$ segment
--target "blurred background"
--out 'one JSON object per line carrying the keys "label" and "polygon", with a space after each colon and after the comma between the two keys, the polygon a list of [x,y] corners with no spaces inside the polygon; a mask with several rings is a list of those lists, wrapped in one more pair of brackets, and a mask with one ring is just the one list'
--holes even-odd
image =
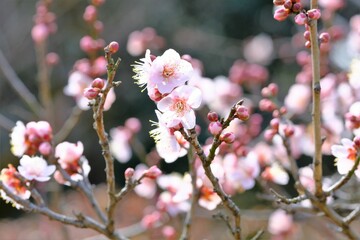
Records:
{"label": "blurred background", "polygon": [[[299,28],[290,19],[280,23],[273,19],[273,2],[268,0],[233,0],[217,1],[195,0],[142,0],[130,1],[108,0],[99,9],[98,18],[104,23],[104,29],[100,36],[107,42],[116,41],[121,45],[117,55],[122,59],[116,79],[122,81],[121,87],[115,89],[117,99],[110,111],[105,114],[106,128],[110,128],[122,125],[128,117],[138,117],[142,124],[142,130],[138,136],[147,151],[151,150],[154,146],[153,140],[149,137],[148,131],[152,129],[149,120],[156,120],[154,105],[133,81],[132,64],[142,56],[131,56],[126,49],[130,33],[149,27],[153,28],[163,41],[157,48],[152,49],[152,54],[160,54],[169,47],[175,49],[181,54],[188,54],[202,61],[204,68],[204,76],[211,78],[221,75],[228,76],[230,68],[236,60],[241,59],[264,66],[269,72],[268,82],[276,82],[280,84],[280,97],[284,95],[300,69],[295,60],[295,55],[303,46],[303,42],[298,43]],[[75,62],[87,56],[79,47],[79,40],[90,31],[82,16],[89,1],[83,0],[53,0],[50,9],[56,14],[57,32],[49,37],[48,50],[59,54],[60,61],[52,70],[51,81],[56,117],[52,127],[56,133],[69,116],[75,101],[62,93]],[[35,50],[31,36],[36,0],[0,0],[0,51],[23,83],[36,95],[38,91],[37,86],[37,70]],[[36,118],[13,90],[5,78],[4,71],[0,71],[0,168],[6,167],[10,163],[17,165],[17,158],[10,153],[9,134],[17,119],[24,122],[41,120]],[[92,111],[86,111],[80,117],[79,123],[66,140],[70,142],[83,141],[85,148],[85,153],[92,167],[89,179],[96,184],[100,184],[105,180],[104,166],[98,141],[92,127]],[[23,213],[0,201],[0,233],[6,231],[11,218],[22,220]],[[349,18],[360,11],[358,0],[348,0],[345,8],[340,10],[336,16],[336,22],[347,24]],[[162,168],[166,172],[178,171],[183,172],[187,167],[184,162],[178,161],[172,164],[163,164]],[[127,167],[136,165],[138,161],[135,156],[127,164],[116,163],[116,172],[121,184],[122,174]],[[12,235],[11,239],[27,239]],[[146,205],[145,200],[138,200],[140,204]],[[46,233],[42,239],[48,239]],[[345,57],[345,62],[350,60]],[[4,223],[1,219],[7,219]],[[40,239],[28,237],[28,239]],[[266,222],[265,216],[262,221]]]}

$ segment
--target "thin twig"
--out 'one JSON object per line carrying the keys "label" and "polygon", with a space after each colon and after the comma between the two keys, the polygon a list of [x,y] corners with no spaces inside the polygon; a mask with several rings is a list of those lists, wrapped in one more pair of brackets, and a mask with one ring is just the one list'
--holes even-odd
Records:
{"label": "thin twig", "polygon": [[307,196],[305,195],[301,195],[294,198],[288,198],[278,193],[273,189],[270,189],[270,190],[275,196],[278,202],[284,203],[287,204],[295,204],[307,199]]}
{"label": "thin twig", "polygon": [[196,204],[196,200],[198,197],[198,190],[196,182],[197,178],[196,169],[194,165],[195,163],[195,158],[193,153],[193,149],[191,146],[188,152],[189,172],[191,177],[192,189],[192,194],[190,200],[190,208],[186,215],[183,226],[182,233],[180,237],[180,239],[185,240],[187,240],[191,238],[191,230],[190,232],[194,212]]}
{"label": "thin twig", "polygon": [[1,127],[10,132],[15,125],[15,123],[6,117],[4,115],[0,114],[0,127]]}
{"label": "thin twig", "polygon": [[38,117],[42,117],[43,115],[44,110],[36,98],[29,90],[24,84],[21,79],[20,79],[3,54],[3,53],[0,49],[0,68],[3,73],[5,77],[5,79],[8,83],[23,101],[28,105],[32,112],[36,114]]}

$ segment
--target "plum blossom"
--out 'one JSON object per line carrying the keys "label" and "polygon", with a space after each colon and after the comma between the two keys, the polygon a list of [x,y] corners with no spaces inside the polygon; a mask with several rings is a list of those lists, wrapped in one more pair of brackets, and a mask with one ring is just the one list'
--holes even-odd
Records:
{"label": "plum blossom", "polygon": [[284,99],[285,105],[288,109],[290,111],[295,113],[296,114],[301,114],[305,112],[311,99],[311,90],[309,86],[304,84],[295,84],[290,87],[288,94]]}
{"label": "plum blossom", "polygon": [[179,86],[184,85],[190,78],[193,71],[192,65],[188,61],[181,59],[180,55],[173,49],[169,49],[164,52],[162,56],[157,57],[152,63],[152,66],[150,70],[149,77],[150,77],[149,81],[154,85],[156,85],[160,93],[164,94],[169,93],[175,88]]}
{"label": "plum blossom", "polygon": [[278,236],[282,236],[284,237],[289,235],[293,231],[294,225],[292,216],[288,214],[283,210],[282,209],[278,209],[271,214],[269,218],[268,229],[269,232],[274,235]]}
{"label": "plum blossom", "polygon": [[[336,162],[338,172],[343,175],[343,174],[347,174],[352,168],[358,156],[358,151],[355,146],[353,141],[349,140],[351,139],[344,138],[341,141],[342,145],[332,145],[331,150],[332,154],[336,157],[337,163]],[[356,176],[360,179],[360,168],[358,168],[355,172]]]}
{"label": "plum blossom", "polygon": [[37,156],[31,157],[24,155],[20,160],[20,166],[18,166],[18,170],[21,175],[25,178],[29,180],[35,180],[40,182],[44,182],[49,180],[51,175],[53,174],[56,168],[55,165],[48,165],[46,161],[42,158]]}
{"label": "plum blossom", "polygon": [[159,101],[157,105],[158,109],[163,113],[163,119],[167,127],[174,127],[180,124],[186,129],[191,129],[195,127],[195,114],[194,110],[200,106],[202,98],[201,96],[201,92],[198,88],[190,86],[185,85],[179,87],[175,89],[168,95]]}
{"label": "plum blossom", "polygon": [[[67,142],[63,142],[57,145],[55,149],[55,155],[58,159],[58,162],[61,168],[64,169],[73,181],[79,181],[83,180],[83,176],[87,176],[90,171],[90,167],[86,158],[82,156],[83,152],[83,145],[79,140],[76,144]],[[57,181],[62,184],[69,185],[69,182],[65,180],[61,173],[58,171],[56,171],[54,176]]]}
{"label": "plum blossom", "polygon": [[163,115],[159,111],[155,110],[156,114],[158,118],[158,123],[155,123],[158,127],[150,131],[150,134],[154,139],[156,143],[156,149],[160,157],[164,159],[168,163],[173,162],[180,157],[186,155],[189,144],[182,136],[180,132],[176,131],[171,131],[166,125],[163,119]]}
{"label": "plum blossom", "polygon": [[13,129],[10,135],[11,151],[15,156],[20,157],[25,154],[30,156],[33,155],[39,151],[42,155],[48,155],[51,149],[52,133],[52,129],[49,123],[45,121],[30,122],[25,125],[21,121],[17,121],[16,125]]}
{"label": "plum blossom", "polygon": [[360,89],[360,58],[354,58],[351,63],[350,66],[349,74],[348,75],[349,79],[349,83],[353,88],[357,90]]}
{"label": "plum blossom", "polygon": [[131,159],[132,155],[132,150],[129,144],[129,140],[130,141],[132,137],[132,133],[128,128],[124,127],[118,127],[110,130],[110,133],[111,139],[109,143],[110,147],[110,150],[112,154],[119,162],[124,163],[128,162]]}
{"label": "plum blossom", "polygon": [[[139,196],[150,199],[153,198],[156,192],[156,183],[153,179],[146,177],[141,179],[141,184],[137,185],[135,189],[134,190]],[[143,164],[138,164],[135,169],[133,178],[136,179],[137,179],[141,178],[144,174],[144,172],[148,170],[148,167],[147,166]]]}
{"label": "plum blossom", "polygon": [[272,165],[265,168],[261,175],[265,180],[268,180],[281,185],[285,185],[287,184],[289,180],[289,176],[286,171],[282,168],[280,164],[276,163],[273,163]]}
{"label": "plum blossom", "polygon": [[[31,193],[27,188],[27,187],[24,182],[22,182],[18,176],[19,173],[16,170],[10,163],[7,168],[3,168],[0,173],[0,181],[14,194],[18,196],[23,199],[29,199],[31,195]],[[0,190],[0,197],[4,199],[6,201],[11,203],[18,209],[22,208],[22,206],[9,197],[3,190]]]}
{"label": "plum blossom", "polygon": [[213,210],[221,203],[221,199],[214,190],[213,187],[208,186],[206,185],[202,185],[199,190],[199,201],[198,199],[199,206],[200,206],[207,209],[208,210],[212,211]]}

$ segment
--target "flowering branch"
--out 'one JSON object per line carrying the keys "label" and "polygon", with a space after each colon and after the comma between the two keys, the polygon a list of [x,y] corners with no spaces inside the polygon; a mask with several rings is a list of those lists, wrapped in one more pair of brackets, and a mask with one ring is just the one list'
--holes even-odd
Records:
{"label": "flowering branch", "polygon": [[114,232],[114,222],[113,217],[116,204],[115,187],[114,162],[114,160],[110,152],[109,143],[105,129],[104,125],[103,116],[104,106],[107,95],[110,90],[113,86],[113,81],[118,67],[120,63],[120,58],[115,63],[111,56],[112,52],[110,51],[109,46],[105,48],[105,57],[107,61],[107,72],[108,76],[105,88],[102,91],[102,95],[96,98],[96,102],[93,107],[94,128],[98,136],[100,145],[101,145],[103,157],[104,157],[106,165],[106,172],[108,200],[107,207],[107,230],[110,232]]}

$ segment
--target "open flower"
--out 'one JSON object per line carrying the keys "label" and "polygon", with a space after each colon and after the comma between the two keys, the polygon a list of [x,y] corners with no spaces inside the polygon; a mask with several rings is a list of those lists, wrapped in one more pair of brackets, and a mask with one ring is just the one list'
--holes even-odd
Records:
{"label": "open flower", "polygon": [[[343,138],[341,141],[342,145],[334,145],[331,147],[331,151],[333,155],[337,158],[337,169],[340,174],[347,174],[352,168],[358,155],[357,150],[354,145],[354,142],[349,139]],[[358,168],[355,172],[356,176],[360,179],[360,169]]]}
{"label": "open flower", "polygon": [[189,80],[191,75],[193,71],[192,65],[187,61],[180,58],[180,55],[176,51],[172,49],[168,49],[163,55],[158,57],[152,62],[152,66],[150,70],[150,81],[155,85],[156,85],[160,93],[164,94],[165,93],[170,93],[174,88],[185,84],[185,82]]}
{"label": "open flower", "polygon": [[187,148],[189,147],[189,143],[183,138],[180,132],[176,131],[171,131],[166,125],[163,119],[163,115],[159,111],[155,110],[156,114],[158,118],[158,123],[155,123],[158,127],[150,131],[150,134],[154,139],[156,143],[156,149],[160,157],[164,159],[168,163],[174,162],[176,160],[180,157],[184,156],[187,152]]}
{"label": "open flower", "polygon": [[163,112],[163,118],[165,123],[167,127],[174,127],[180,124],[182,124],[185,129],[191,129],[195,127],[195,114],[194,110],[200,106],[202,99],[201,92],[198,88],[190,86],[185,85],[179,87],[175,89],[170,94],[159,101],[157,105],[158,109]]}
{"label": "open flower", "polygon": [[43,158],[35,156],[36,157],[30,157],[26,155],[24,155],[20,160],[20,166],[18,166],[18,170],[21,175],[25,178],[29,180],[35,180],[40,182],[44,182],[49,180],[51,175],[53,174],[56,168],[55,165],[48,165],[46,161]]}
{"label": "open flower", "polygon": [[[24,182],[19,179],[18,174],[19,174],[14,167],[10,164],[9,163],[8,168],[6,168],[2,169],[0,173],[0,181],[14,194],[18,196],[23,199],[29,199],[31,195],[31,193],[27,188]],[[3,190],[0,190],[0,197],[4,199],[6,201],[10,202],[18,209],[22,208],[22,206],[9,197]]]}

